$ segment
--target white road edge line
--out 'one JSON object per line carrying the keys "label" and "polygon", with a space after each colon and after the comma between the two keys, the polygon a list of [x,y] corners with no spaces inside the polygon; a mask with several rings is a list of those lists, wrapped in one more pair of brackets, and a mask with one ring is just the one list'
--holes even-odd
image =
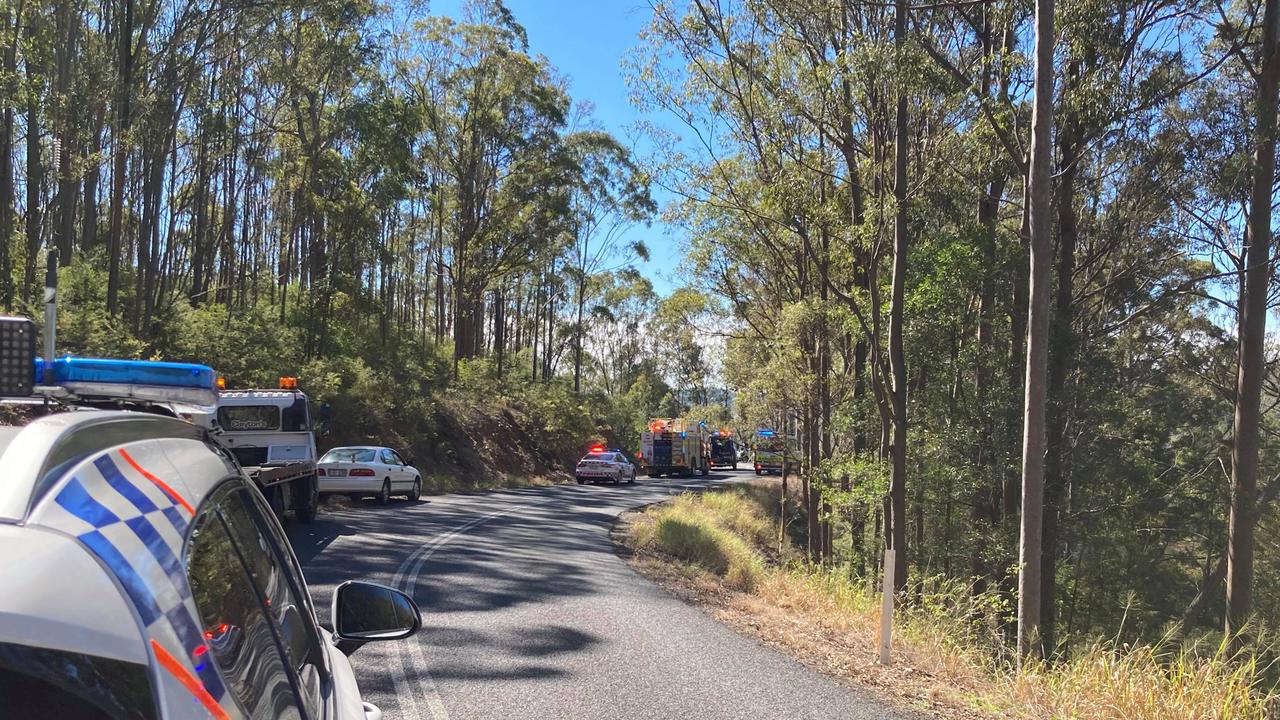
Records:
{"label": "white road edge line", "polygon": [[[449,716],[432,677],[426,669],[426,661],[419,641],[396,644],[400,663],[394,668],[393,679],[398,698],[407,698],[412,708],[412,717],[420,717],[415,696],[409,689],[409,674],[414,676],[433,720],[448,720]],[[550,497],[535,503],[524,504],[486,514],[465,523],[423,545],[412,553],[401,563],[392,579],[392,586],[412,595],[422,567],[435,551],[469,530],[492,519],[549,503],[560,498]],[[411,564],[412,568],[407,578],[404,574]],[[406,660],[409,664],[406,670]]]}

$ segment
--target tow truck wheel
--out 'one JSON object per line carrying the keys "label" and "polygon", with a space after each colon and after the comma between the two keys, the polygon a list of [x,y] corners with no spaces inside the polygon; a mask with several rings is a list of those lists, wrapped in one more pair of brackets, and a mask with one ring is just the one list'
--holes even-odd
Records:
{"label": "tow truck wheel", "polygon": [[295,509],[295,518],[302,523],[311,523],[315,519],[319,503],[318,483],[314,476],[302,481],[306,484],[302,491],[302,495]]}
{"label": "tow truck wheel", "polygon": [[286,509],[283,496],[283,488],[279,485],[275,485],[264,489],[263,494],[269,506],[278,519],[283,522],[284,518],[284,513]]}
{"label": "tow truck wheel", "polygon": [[390,500],[391,488],[389,479],[385,479],[378,497],[378,502],[383,505],[389,504]]}
{"label": "tow truck wheel", "polygon": [[412,488],[408,496],[409,501],[416,502],[421,498],[421,479],[415,476],[413,483]]}

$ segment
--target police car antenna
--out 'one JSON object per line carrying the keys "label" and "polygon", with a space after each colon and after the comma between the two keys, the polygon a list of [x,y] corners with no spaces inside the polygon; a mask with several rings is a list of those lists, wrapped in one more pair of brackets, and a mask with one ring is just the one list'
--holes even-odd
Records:
{"label": "police car antenna", "polygon": [[57,288],[58,274],[58,249],[50,249],[47,258],[47,265],[44,290],[45,320],[43,333],[44,343],[44,356],[42,384],[46,386],[52,386],[54,381],[54,361],[56,353]]}

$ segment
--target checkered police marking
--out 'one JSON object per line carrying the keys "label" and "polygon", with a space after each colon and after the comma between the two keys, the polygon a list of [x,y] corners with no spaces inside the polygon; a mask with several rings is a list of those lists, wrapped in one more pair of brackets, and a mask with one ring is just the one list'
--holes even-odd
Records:
{"label": "checkered police marking", "polygon": [[[192,594],[180,559],[182,544],[190,520],[182,513],[189,507],[168,488],[145,477],[138,483],[123,474],[111,455],[105,454],[71,478],[55,497],[56,504],[93,529],[85,531],[82,525],[71,530],[82,543],[116,574],[152,638],[174,637],[185,657],[190,658],[206,644],[191,608]],[[222,681],[210,662],[205,660],[193,666],[210,697],[220,701],[225,692]]]}

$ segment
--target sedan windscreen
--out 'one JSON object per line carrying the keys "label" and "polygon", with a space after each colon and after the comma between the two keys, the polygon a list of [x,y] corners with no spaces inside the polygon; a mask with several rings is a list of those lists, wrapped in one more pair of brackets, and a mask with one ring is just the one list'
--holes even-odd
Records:
{"label": "sedan windscreen", "polygon": [[375,462],[376,455],[376,451],[372,449],[356,448],[338,448],[328,452],[320,459],[319,463],[338,463],[342,462],[347,463],[351,462],[366,463]]}

